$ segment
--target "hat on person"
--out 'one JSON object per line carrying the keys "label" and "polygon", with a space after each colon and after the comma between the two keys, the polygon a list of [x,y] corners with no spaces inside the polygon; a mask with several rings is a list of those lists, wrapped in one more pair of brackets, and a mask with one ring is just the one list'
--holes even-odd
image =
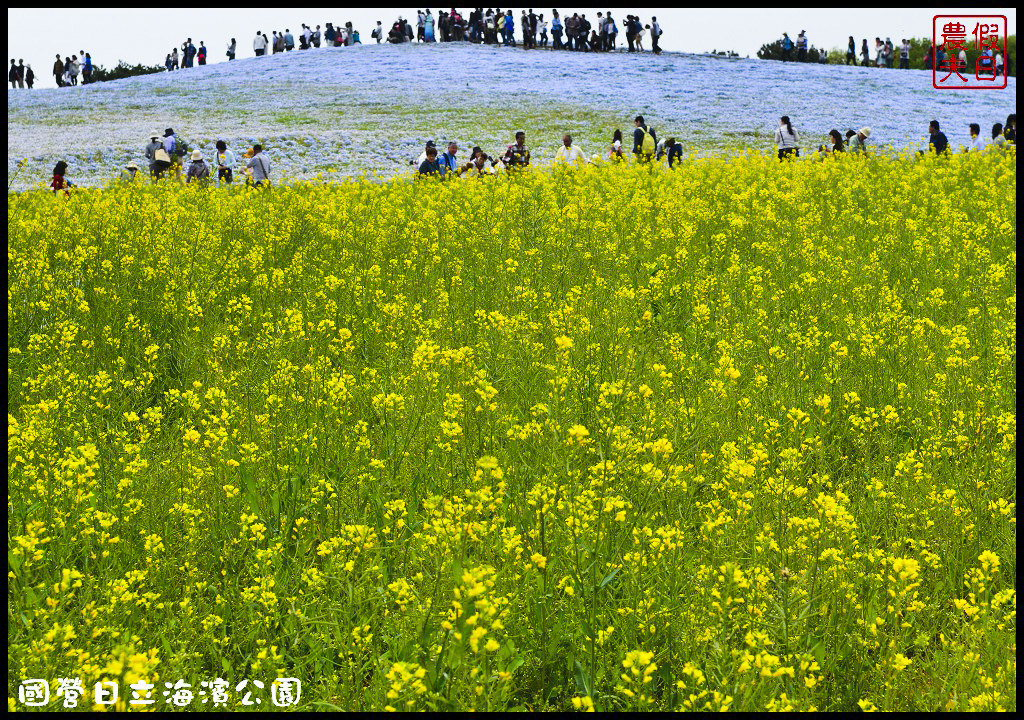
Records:
{"label": "hat on person", "polygon": [[435,147],[435,141],[433,140],[428,140],[426,143],[426,147]]}
{"label": "hat on person", "polygon": [[169,127],[165,129],[164,133],[164,137],[174,135],[174,133],[173,129]]}
{"label": "hat on person", "polygon": [[191,158],[193,161],[202,160],[202,154],[200,150],[196,149],[191,154]]}
{"label": "hat on person", "polygon": [[865,138],[870,138],[871,132],[871,128],[869,127],[863,127],[859,132],[864,135]]}
{"label": "hat on person", "polygon": [[138,167],[136,163],[132,162],[127,165],[126,164],[126,169],[133,170],[138,170]]}

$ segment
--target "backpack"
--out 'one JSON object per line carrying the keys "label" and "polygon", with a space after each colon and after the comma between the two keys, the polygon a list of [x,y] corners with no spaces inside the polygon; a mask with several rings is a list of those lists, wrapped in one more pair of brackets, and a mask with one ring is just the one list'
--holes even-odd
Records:
{"label": "backpack", "polygon": [[650,156],[653,155],[656,149],[656,144],[653,136],[645,126],[643,138],[641,145],[641,150],[642,154]]}
{"label": "backpack", "polygon": [[179,137],[176,137],[175,150],[175,155],[179,157],[184,157],[190,154],[191,151],[188,145],[184,140]]}

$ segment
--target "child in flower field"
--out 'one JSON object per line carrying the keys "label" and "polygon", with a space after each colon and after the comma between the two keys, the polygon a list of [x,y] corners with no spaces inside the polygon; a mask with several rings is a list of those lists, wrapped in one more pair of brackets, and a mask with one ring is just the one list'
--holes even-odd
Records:
{"label": "child in flower field", "polygon": [[50,185],[53,190],[54,194],[59,194],[59,191],[63,190],[66,196],[70,196],[69,189],[72,185],[71,181],[66,179],[65,175],[68,164],[62,160],[57,163],[53,171],[53,178]]}

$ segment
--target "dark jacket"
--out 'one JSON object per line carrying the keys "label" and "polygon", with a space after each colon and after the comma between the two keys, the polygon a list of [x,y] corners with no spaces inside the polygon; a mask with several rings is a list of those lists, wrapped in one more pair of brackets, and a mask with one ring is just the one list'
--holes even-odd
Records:
{"label": "dark jacket", "polygon": [[655,131],[645,126],[639,126],[634,131],[634,141],[633,152],[638,155],[642,153],[642,147],[644,132],[646,129],[651,134],[654,139],[655,144],[657,144],[657,137]]}
{"label": "dark jacket", "polygon": [[680,143],[677,142],[670,147],[664,147],[658,158],[660,160],[662,156],[667,155],[669,165],[671,168],[676,160],[681,161],[682,159],[682,148]]}
{"label": "dark jacket", "polygon": [[948,149],[948,141],[945,135],[941,131],[930,136],[930,145],[933,146],[934,150],[937,154],[941,154]]}
{"label": "dark jacket", "polygon": [[420,175],[431,175],[435,174],[439,176],[441,173],[440,164],[437,159],[431,160],[428,158],[421,163],[418,171]]}

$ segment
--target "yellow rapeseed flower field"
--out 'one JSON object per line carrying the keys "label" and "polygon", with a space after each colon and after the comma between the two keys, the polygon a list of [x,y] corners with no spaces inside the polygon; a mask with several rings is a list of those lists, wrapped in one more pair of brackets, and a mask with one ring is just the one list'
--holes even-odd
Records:
{"label": "yellow rapeseed flower field", "polygon": [[1012,149],[944,158],[855,157],[788,163],[753,155],[688,160],[674,170],[630,164],[534,170],[499,178],[286,185],[260,190],[149,186],[8,195],[8,694],[13,708],[23,679],[81,677],[89,707],[95,681],[151,682],[163,709],[163,683],[254,680],[298,677],[305,709],[1015,710],[1016,166]]}

